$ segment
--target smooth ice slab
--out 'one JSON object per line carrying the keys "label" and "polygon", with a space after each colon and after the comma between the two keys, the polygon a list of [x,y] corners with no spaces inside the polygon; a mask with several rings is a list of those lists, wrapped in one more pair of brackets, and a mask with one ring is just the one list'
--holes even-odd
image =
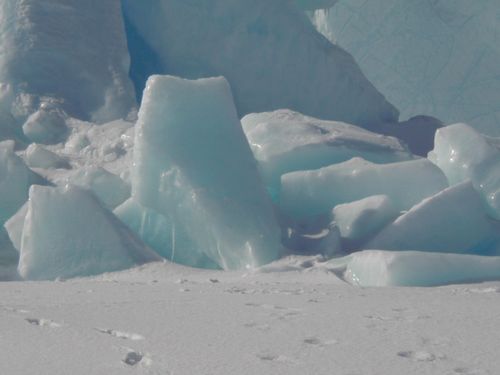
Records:
{"label": "smooth ice slab", "polygon": [[385,100],[365,77],[352,57],[342,49],[331,44],[314,29],[301,10],[289,0],[191,0],[148,0],[148,6],[137,0],[124,0],[123,4],[132,63],[131,73],[139,92],[150,74],[170,74],[187,78],[200,78],[220,75],[226,77],[232,87],[239,115],[288,108],[319,118],[343,121],[368,127],[380,122],[396,121],[398,116],[397,110]]}
{"label": "smooth ice slab", "polygon": [[[169,76],[153,76],[148,80],[137,122],[132,175],[132,199],[141,205],[157,211],[167,219],[164,230],[175,234],[171,252],[189,252],[194,248],[224,269],[244,268],[261,265],[277,258],[280,253],[279,230],[270,201],[267,197],[258,172],[256,163],[242,129],[235,110],[229,85],[223,77],[191,81]],[[166,252],[162,249],[157,249],[161,254]]]}
{"label": "smooth ice slab", "polygon": [[303,216],[327,212],[338,204],[350,202],[365,198],[374,195],[386,195],[390,197],[396,210],[401,211],[409,208],[423,199],[438,192],[447,186],[446,178],[440,169],[426,159],[420,159],[387,164],[375,164],[359,158],[354,158],[349,161],[315,170],[294,172],[283,175],[281,181],[281,207],[287,212],[295,216]]}
{"label": "smooth ice slab", "polygon": [[401,212],[396,209],[391,200],[387,195],[375,195],[350,203],[340,204],[334,207],[333,212],[333,217],[339,228],[342,238],[348,241],[353,245],[369,238],[373,236],[380,230],[395,219]]}
{"label": "smooth ice slab", "polygon": [[397,139],[373,133],[353,125],[339,122],[321,120],[310,117],[288,110],[279,110],[274,112],[249,114],[242,119],[242,125],[253,152],[257,160],[266,184],[277,190],[281,176],[285,173],[300,170],[315,169],[345,161],[357,156],[373,162],[384,163],[411,159],[412,156],[406,147]]}
{"label": "smooth ice slab", "polygon": [[423,201],[415,206],[388,226],[371,241],[365,245],[365,248],[388,250],[415,250],[456,253],[493,254],[499,254],[500,222],[495,221],[487,216],[484,203],[479,195],[474,189],[469,180],[458,185],[453,186]]}
{"label": "smooth ice slab", "polygon": [[85,0],[1,0],[0,5],[0,77],[0,82],[9,86],[10,95],[3,95],[0,101],[0,106],[6,107],[11,114],[22,123],[28,115],[38,110],[41,103],[55,103],[67,112],[76,117],[101,122],[126,116],[131,107],[135,105],[134,90],[128,76],[129,58],[120,1]]}
{"label": "smooth ice slab", "polygon": [[49,280],[97,274],[129,268],[135,265],[161,259],[138,240],[127,227],[101,205],[91,192],[70,185],[63,188],[44,187],[33,185],[30,190],[28,206],[22,233],[18,271],[25,280]]}
{"label": "smooth ice slab", "polygon": [[406,286],[416,286],[425,287],[459,283],[481,282],[500,279],[500,257],[491,257],[483,256],[434,253],[429,253],[414,251],[395,252],[375,250],[367,250],[362,252],[354,253],[346,257],[332,260],[327,267],[343,270],[345,279],[352,284],[365,287]]}
{"label": "smooth ice slab", "polygon": [[472,180],[475,188],[481,195],[489,207],[489,214],[500,221],[500,151],[491,140],[480,134],[467,124],[455,124],[441,129],[436,133],[434,150],[429,153],[429,159],[441,168],[444,172],[451,184],[456,184],[468,179]]}
{"label": "smooth ice slab", "polygon": [[352,54],[370,81],[400,110],[403,119],[422,114],[434,116],[448,124],[465,120],[478,130],[493,136],[500,136],[500,105],[500,46],[498,42],[500,9],[498,0],[436,0],[432,1],[414,0],[340,0],[331,10],[317,10],[312,18],[319,30],[331,40]]}

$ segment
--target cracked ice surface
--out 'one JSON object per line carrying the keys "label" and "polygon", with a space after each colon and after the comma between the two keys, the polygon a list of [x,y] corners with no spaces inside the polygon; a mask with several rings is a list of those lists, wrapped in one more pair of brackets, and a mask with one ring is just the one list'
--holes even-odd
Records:
{"label": "cracked ice surface", "polygon": [[400,111],[403,119],[419,114],[433,115],[446,123],[467,122],[482,132],[494,136],[500,136],[500,64],[500,46],[497,41],[500,31],[500,0],[441,0],[425,1],[403,0],[340,0],[332,9],[315,11],[313,21],[323,34],[353,55],[366,75],[374,84]]}

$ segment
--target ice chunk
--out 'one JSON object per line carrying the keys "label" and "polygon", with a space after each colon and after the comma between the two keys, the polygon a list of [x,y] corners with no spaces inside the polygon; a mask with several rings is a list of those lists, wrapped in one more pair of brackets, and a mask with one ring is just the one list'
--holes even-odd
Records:
{"label": "ice chunk", "polygon": [[18,156],[14,152],[14,143],[9,141],[0,142],[0,223],[4,223],[8,219],[24,204],[28,197],[28,190],[34,176],[30,170]]}
{"label": "ice chunk", "polygon": [[447,186],[446,178],[440,169],[426,159],[420,159],[387,164],[375,164],[359,158],[354,158],[349,161],[315,170],[292,172],[282,176],[281,207],[287,212],[296,216],[305,216],[325,212],[340,204],[354,201],[374,195],[388,195],[392,201],[395,210],[401,211],[409,208],[423,199],[440,191]]}
{"label": "ice chunk", "polygon": [[498,42],[500,9],[498,0],[472,1],[468,0],[430,1],[400,0],[340,0],[331,10],[317,10],[313,18],[316,25],[327,37],[352,54],[370,81],[400,110],[403,120],[422,113],[439,118],[448,124],[463,120],[487,135],[500,136],[500,65],[500,46]]}
{"label": "ice chunk", "polygon": [[376,134],[356,126],[338,122],[320,120],[287,110],[279,110],[274,112],[254,114],[249,114],[242,119],[242,125],[253,152],[258,162],[265,181],[274,190],[278,189],[281,175],[285,173],[300,170],[315,169],[348,160],[355,156],[359,156],[371,161],[381,163],[412,159],[410,152],[397,139]]}
{"label": "ice chunk", "polygon": [[32,168],[41,168],[45,169],[56,168],[70,168],[69,162],[64,158],[56,154],[37,144],[33,143],[26,150],[25,155],[26,159],[26,163]]}
{"label": "ice chunk", "polygon": [[57,103],[68,113],[76,117],[101,122],[111,119],[124,117],[135,104],[133,87],[128,77],[129,59],[120,2],[116,1],[86,0],[21,0],[17,1],[1,0],[0,8],[0,82],[10,85],[10,95],[4,95],[2,106],[8,107],[11,113],[22,123],[28,115],[36,111],[43,102]]}
{"label": "ice chunk", "polygon": [[9,237],[14,248],[19,251],[21,248],[22,233],[24,225],[25,218],[28,210],[28,202],[26,202],[16,213],[5,222],[4,227],[6,230]]}
{"label": "ice chunk", "polygon": [[342,49],[331,44],[317,32],[304,15],[290,0],[213,0],[208,3],[203,0],[148,0],[148,7],[138,0],[124,0],[123,5],[132,61],[131,73],[135,80],[137,91],[141,91],[148,76],[155,73],[170,74],[187,78],[199,78],[217,75],[224,76],[231,83],[239,115],[285,108],[289,108],[319,118],[343,121],[367,127],[379,122],[396,121],[398,116],[396,109],[385,100],[365,77],[352,57]]}
{"label": "ice chunk", "polygon": [[97,199],[88,191],[72,186],[61,188],[42,187],[34,185],[30,189],[27,213],[23,227],[18,270],[23,279],[38,280],[76,277],[96,274],[128,268],[134,265],[160,259],[140,241],[111,213],[102,207]]}
{"label": "ice chunk", "polygon": [[130,186],[118,176],[101,167],[84,167],[67,177],[66,182],[78,186],[91,190],[92,190],[107,208],[113,209],[122,203],[130,197]]}
{"label": "ice chunk", "polygon": [[429,155],[429,159],[437,165],[443,170],[451,184],[455,184],[468,179],[471,179],[476,189],[481,195],[489,207],[489,214],[493,217],[500,220],[500,150],[492,144],[489,140],[478,133],[471,127],[465,124],[456,124],[440,129],[436,134],[434,150]]}
{"label": "ice chunk", "polygon": [[393,223],[388,226],[371,241],[365,245],[365,248],[388,250],[416,250],[440,252],[484,254],[488,255],[497,253],[500,249],[498,243],[500,236],[500,223],[489,218],[486,214],[485,206],[479,195],[474,189],[469,180],[449,188],[427,199],[413,207]]}
{"label": "ice chunk", "polygon": [[54,144],[60,142],[66,137],[68,129],[67,129],[64,116],[60,111],[53,109],[40,109],[29,117],[23,126],[23,132],[27,138],[34,142],[45,144]]}
{"label": "ice chunk", "polygon": [[[132,175],[132,196],[135,202],[150,209],[155,210],[166,218],[165,231],[174,233],[180,241],[175,240],[175,252],[188,252],[195,247],[223,269],[230,269],[257,266],[275,259],[280,255],[280,233],[271,204],[262,185],[255,161],[236,114],[229,85],[223,77],[191,81],[169,76],[153,76],[148,80],[137,122]],[[166,250],[158,249],[161,254]]]}
{"label": "ice chunk", "polygon": [[385,195],[374,195],[354,202],[337,205],[333,210],[333,217],[339,228],[342,238],[348,242],[349,247],[355,247],[362,241],[368,239],[373,236],[385,226],[399,216],[400,211],[395,208],[390,198]]}
{"label": "ice chunk", "polygon": [[500,257],[492,257],[472,255],[466,255],[435,253],[429,253],[414,251],[395,252],[372,250],[368,250],[354,254],[342,259],[335,259],[330,261],[330,267],[344,269],[344,278],[352,284],[367,287],[400,286],[417,286],[426,287],[457,283],[481,282],[500,279]]}
{"label": "ice chunk", "polygon": [[173,262],[208,269],[220,269],[220,267],[213,261],[190,239],[189,234],[182,230],[182,228],[176,228],[175,222],[168,216],[164,216],[154,209],[150,209],[139,204],[132,199],[129,199],[123,204],[116,208],[114,212],[125,224],[142,238],[146,244],[156,251],[161,256]]}

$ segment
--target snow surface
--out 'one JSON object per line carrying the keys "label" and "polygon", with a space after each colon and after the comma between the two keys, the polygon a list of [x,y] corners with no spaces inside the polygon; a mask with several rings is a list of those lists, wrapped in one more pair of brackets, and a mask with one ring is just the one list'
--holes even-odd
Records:
{"label": "snow surface", "polygon": [[309,262],[288,260],[274,266],[284,272],[234,273],[188,269],[166,263],[157,263],[123,272],[87,279],[75,279],[62,282],[0,283],[1,304],[0,309],[0,367],[3,373],[28,375],[51,374],[55,375],[174,374],[180,375],[203,374],[346,374],[401,375],[443,374],[494,375],[500,371],[498,352],[500,338],[494,327],[500,324],[500,283],[450,286],[439,288],[356,288],[343,283],[332,273],[318,267],[305,267]]}
{"label": "snow surface", "polygon": [[318,10],[312,15],[313,22],[324,35],[353,55],[370,81],[400,110],[403,119],[422,114],[434,116],[448,124],[461,121],[466,122],[485,134],[500,136],[500,109],[498,104],[500,100],[500,47],[498,43],[500,4],[499,0],[445,0],[427,1],[405,0],[339,0],[335,6],[328,10]]}

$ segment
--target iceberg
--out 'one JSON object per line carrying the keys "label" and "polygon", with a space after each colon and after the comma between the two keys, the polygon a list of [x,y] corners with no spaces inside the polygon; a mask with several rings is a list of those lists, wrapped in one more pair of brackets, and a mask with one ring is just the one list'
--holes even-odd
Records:
{"label": "iceberg", "polygon": [[359,158],[354,158],[349,161],[315,170],[291,172],[282,176],[281,181],[280,207],[288,214],[299,217],[323,213],[328,211],[340,204],[356,201],[374,195],[387,195],[391,199],[395,210],[400,211],[406,210],[423,199],[435,194],[448,186],[446,178],[442,171],[426,159],[419,159],[386,164],[375,164]]}
{"label": "iceberg", "polygon": [[56,188],[33,185],[30,189],[27,210],[22,231],[18,270],[21,277],[28,280],[53,280],[57,278],[67,278],[92,275],[129,268],[135,265],[157,260],[161,258],[150,250],[123,224],[111,213],[105,209],[91,193],[78,187],[70,186]]}
{"label": "iceberg", "polygon": [[352,54],[368,78],[400,111],[403,119],[422,114],[434,116],[447,124],[465,121],[481,132],[493,136],[500,136],[500,108],[498,104],[500,100],[500,45],[498,41],[500,9],[498,0],[471,1],[467,0],[438,1],[392,0],[340,0],[330,10],[316,10],[312,16],[314,25],[329,39]]}
{"label": "iceberg", "polygon": [[356,126],[340,122],[326,121],[313,118],[288,110],[278,110],[273,112],[246,115],[241,121],[242,125],[267,186],[275,193],[279,190],[280,178],[283,174],[293,171],[315,169],[346,161],[356,156],[376,163],[386,163],[412,159],[413,157],[406,147],[397,139],[376,134]]}
{"label": "iceberg", "polygon": [[410,210],[384,229],[372,240],[366,244],[365,248],[385,250],[413,250],[449,253],[468,253],[480,255],[492,255],[499,254],[500,222],[493,220],[486,215],[486,206],[470,181],[466,181],[448,188],[414,206]]}
{"label": "iceberg", "polygon": [[105,122],[112,119],[124,117],[135,106],[134,89],[128,76],[129,58],[120,1],[91,0],[87,1],[73,0],[1,0],[0,5],[0,76],[0,81],[4,88],[4,95],[0,95],[0,106],[8,111],[16,120],[18,124],[22,124],[30,114],[34,113],[42,106],[46,104],[60,108],[72,116],[97,122]]}
{"label": "iceberg", "polygon": [[481,282],[500,279],[500,257],[493,257],[470,255],[431,253],[412,251],[395,252],[375,250],[368,250],[354,253],[344,258],[332,259],[326,267],[337,272],[343,272],[344,278],[352,284],[364,287],[412,286],[427,287],[458,283]]}
{"label": "iceberg", "polygon": [[[163,216],[152,215],[157,223],[162,222],[163,230],[176,238],[169,243],[170,250],[154,248],[160,253],[189,253],[193,251],[206,257],[223,269],[234,269],[258,266],[276,259],[281,254],[280,231],[270,200],[267,196],[257,169],[257,165],[244,134],[236,113],[230,88],[226,80],[222,78],[201,79],[192,81],[170,76],[152,76],[148,81],[144,94],[136,127],[132,174],[132,199],[136,203]],[[120,215],[127,223],[127,218],[135,215]],[[136,215],[135,223],[142,222],[141,217]],[[183,258],[191,258],[194,254],[184,254]],[[116,212],[123,212],[120,206]]]}
{"label": "iceberg", "polygon": [[475,188],[481,195],[489,208],[489,214],[494,218],[500,221],[500,151],[491,140],[480,134],[467,124],[455,124],[441,129],[436,133],[434,150],[429,153],[429,159],[442,169],[447,177],[450,184],[456,184],[469,179],[473,182]]}
{"label": "iceberg", "polygon": [[137,92],[142,91],[147,77],[153,74],[168,74],[192,79],[222,75],[231,83],[238,112],[241,118],[244,114],[287,108],[320,118],[342,121],[368,127],[377,123],[396,121],[399,113],[373,86],[365,77],[352,57],[342,49],[333,45],[315,30],[301,10],[288,0],[237,0],[192,0],[149,0],[146,7],[141,0],[122,0],[132,65],[131,74],[134,78]]}

